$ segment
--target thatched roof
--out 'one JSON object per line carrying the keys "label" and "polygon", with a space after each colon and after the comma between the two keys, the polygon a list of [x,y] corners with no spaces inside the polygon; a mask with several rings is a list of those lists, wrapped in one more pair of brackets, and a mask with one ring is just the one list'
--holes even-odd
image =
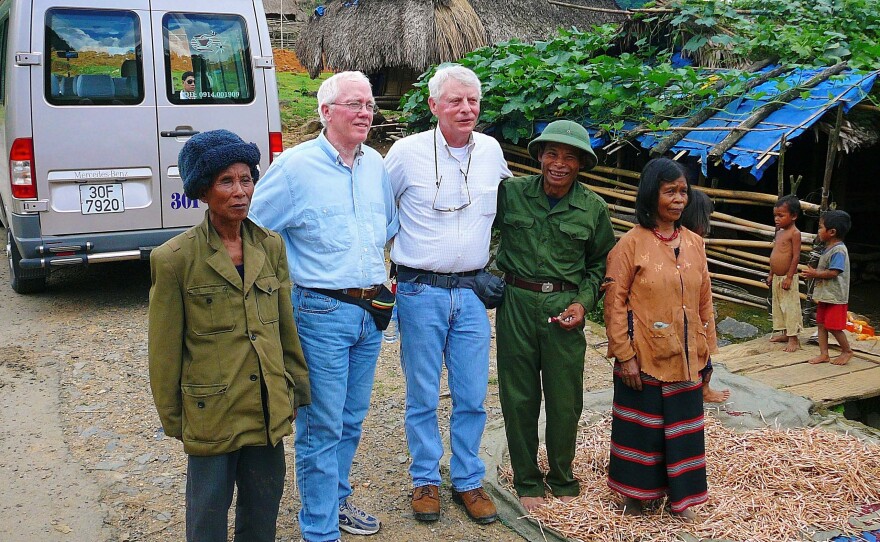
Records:
{"label": "thatched roof", "polygon": [[[409,68],[421,72],[436,63],[455,60],[476,48],[514,38],[530,41],[548,38],[560,27],[586,29],[593,25],[620,19],[616,14],[561,7],[549,4],[546,0],[356,0],[331,0],[325,4],[324,16],[311,15],[297,42],[296,54],[314,78],[326,67],[336,70],[358,70],[371,74],[385,67]],[[568,3],[611,9],[618,8],[613,0],[567,0]]]}
{"label": "thatched roof", "polygon": [[309,13],[307,9],[314,3],[310,0],[263,0],[263,5],[265,13],[270,17],[279,17],[282,15],[300,21],[304,21]]}

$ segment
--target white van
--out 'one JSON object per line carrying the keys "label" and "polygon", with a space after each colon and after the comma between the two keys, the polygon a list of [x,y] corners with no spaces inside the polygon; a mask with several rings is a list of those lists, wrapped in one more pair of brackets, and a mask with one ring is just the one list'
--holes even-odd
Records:
{"label": "white van", "polygon": [[261,0],[129,0],[122,2],[91,0],[0,0],[0,138],[9,160],[0,160],[0,221],[5,225],[12,286],[18,294],[43,290],[52,267],[148,258],[150,250],[202,219],[205,205],[185,197],[177,166],[178,153],[190,135],[223,127],[260,146],[263,171],[282,150],[280,117],[272,52]]}

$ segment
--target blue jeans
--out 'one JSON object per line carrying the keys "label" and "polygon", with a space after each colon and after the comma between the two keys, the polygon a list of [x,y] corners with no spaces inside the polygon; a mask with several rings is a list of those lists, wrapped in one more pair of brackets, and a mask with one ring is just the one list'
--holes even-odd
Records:
{"label": "blue jeans", "polygon": [[381,336],[371,316],[362,308],[295,286],[292,295],[295,318],[302,349],[308,366],[312,397],[311,404],[298,409],[295,440],[297,483],[302,504],[298,515],[303,538],[310,542],[321,542],[339,539],[338,507],[352,492],[349,479],[352,462],[360,439],[362,423],[368,411],[376,363],[381,344]]}
{"label": "blue jeans", "polygon": [[284,443],[280,442],[275,446],[262,446],[244,447],[236,451],[216,456],[188,456],[186,487],[186,542],[226,542],[228,511],[232,501],[234,486],[238,487],[235,521],[235,541],[275,542],[277,516],[282,495],[285,475]]}
{"label": "blue jeans", "polygon": [[478,453],[486,419],[484,401],[487,393],[490,326],[485,307],[470,288],[447,289],[417,283],[399,282],[397,292],[397,300],[401,345],[401,363],[406,382],[406,402],[405,427],[412,463],[409,470],[415,487],[440,484],[439,462],[444,452],[438,425],[437,413],[442,365],[446,364],[452,403],[450,426],[452,456],[450,467],[453,488],[459,492],[481,487],[486,468]]}

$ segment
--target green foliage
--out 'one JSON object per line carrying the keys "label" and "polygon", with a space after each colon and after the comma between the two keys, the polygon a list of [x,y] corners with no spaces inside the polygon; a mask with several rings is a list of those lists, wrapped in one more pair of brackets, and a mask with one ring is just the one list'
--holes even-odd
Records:
{"label": "green foliage", "polygon": [[321,83],[329,77],[330,73],[323,73],[316,79],[312,79],[305,73],[278,72],[276,75],[282,124],[284,130],[289,130],[294,127],[298,126],[309,120],[317,117],[317,103],[316,92]]}
{"label": "green foliage", "polygon": [[[615,56],[607,55],[618,30],[612,24],[593,28],[590,32],[562,31],[556,39],[530,44],[512,41],[477,50],[460,59],[461,64],[473,69],[483,83],[482,121],[499,127],[504,138],[514,142],[533,136],[534,122],[565,118],[583,121],[587,119],[613,136],[623,129],[624,121],[647,122],[655,114],[674,106],[691,108],[716,94],[710,79],[692,67],[672,67],[668,55],[647,47],[638,54],[625,53]],[[426,81],[435,73],[433,68],[421,77],[414,91],[405,97],[404,111],[412,129],[421,130],[429,126],[431,118],[427,103],[428,91]],[[741,78],[736,71],[717,76],[724,77],[733,87]]]}
{"label": "green foliage", "polygon": [[[514,142],[534,136],[534,122],[566,118],[591,124],[615,137],[629,120],[655,130],[668,126],[669,118],[655,118],[658,114],[676,109],[688,111],[717,96],[712,84],[720,76],[728,86],[723,92],[739,93],[747,75],[735,70],[709,77],[703,71],[689,67],[673,67],[669,60],[676,49],[691,58],[707,51],[720,51],[735,59],[760,59],[777,55],[785,64],[828,65],[847,59],[854,68],[876,69],[880,62],[880,11],[875,0],[737,0],[733,3],[721,0],[676,0],[667,4],[673,11],[641,13],[636,16],[646,32],[633,42],[633,52],[616,53],[614,47],[620,41],[616,25],[597,26],[587,32],[561,30],[557,38],[532,44],[511,41],[473,51],[459,61],[476,72],[484,84],[481,121],[496,126],[504,138]],[[401,101],[412,130],[423,130],[433,122],[427,104],[427,81],[436,69],[431,69],[421,77],[414,90]],[[776,81],[780,91],[787,89],[782,79]],[[668,33],[662,37],[652,33],[656,28]]]}
{"label": "green foliage", "polygon": [[671,43],[682,46],[684,51],[693,53],[705,46],[723,47],[732,50],[742,57],[755,59],[777,56],[785,63],[816,65],[830,65],[847,59],[851,67],[863,69],[876,69],[880,52],[880,13],[876,0],[737,0],[733,3],[701,0],[677,0],[667,5],[675,10],[671,13],[655,13],[640,16],[643,22],[672,27]]}
{"label": "green foliage", "polygon": [[597,323],[604,326],[604,297],[598,301],[595,307],[586,314],[586,319],[592,322]]}
{"label": "green foliage", "polygon": [[[773,16],[757,17],[754,34],[754,54],[766,53],[773,50],[780,51],[784,58],[806,63],[832,63],[847,59],[850,65],[857,68],[876,69],[880,55],[880,11],[875,0],[785,0],[768,0],[767,5],[774,12]],[[786,23],[796,19],[796,26]]]}

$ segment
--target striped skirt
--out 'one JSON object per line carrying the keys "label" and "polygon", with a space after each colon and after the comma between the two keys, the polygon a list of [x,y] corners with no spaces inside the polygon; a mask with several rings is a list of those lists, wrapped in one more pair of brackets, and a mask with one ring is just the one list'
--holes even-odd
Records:
{"label": "striped skirt", "polygon": [[680,512],[694,505],[704,503],[707,499],[702,382],[662,382],[642,373],[643,390],[639,392],[625,385],[619,375],[619,365],[615,364],[613,413],[608,484],[611,489],[627,497],[642,500],[660,499],[667,494],[672,512]]}

